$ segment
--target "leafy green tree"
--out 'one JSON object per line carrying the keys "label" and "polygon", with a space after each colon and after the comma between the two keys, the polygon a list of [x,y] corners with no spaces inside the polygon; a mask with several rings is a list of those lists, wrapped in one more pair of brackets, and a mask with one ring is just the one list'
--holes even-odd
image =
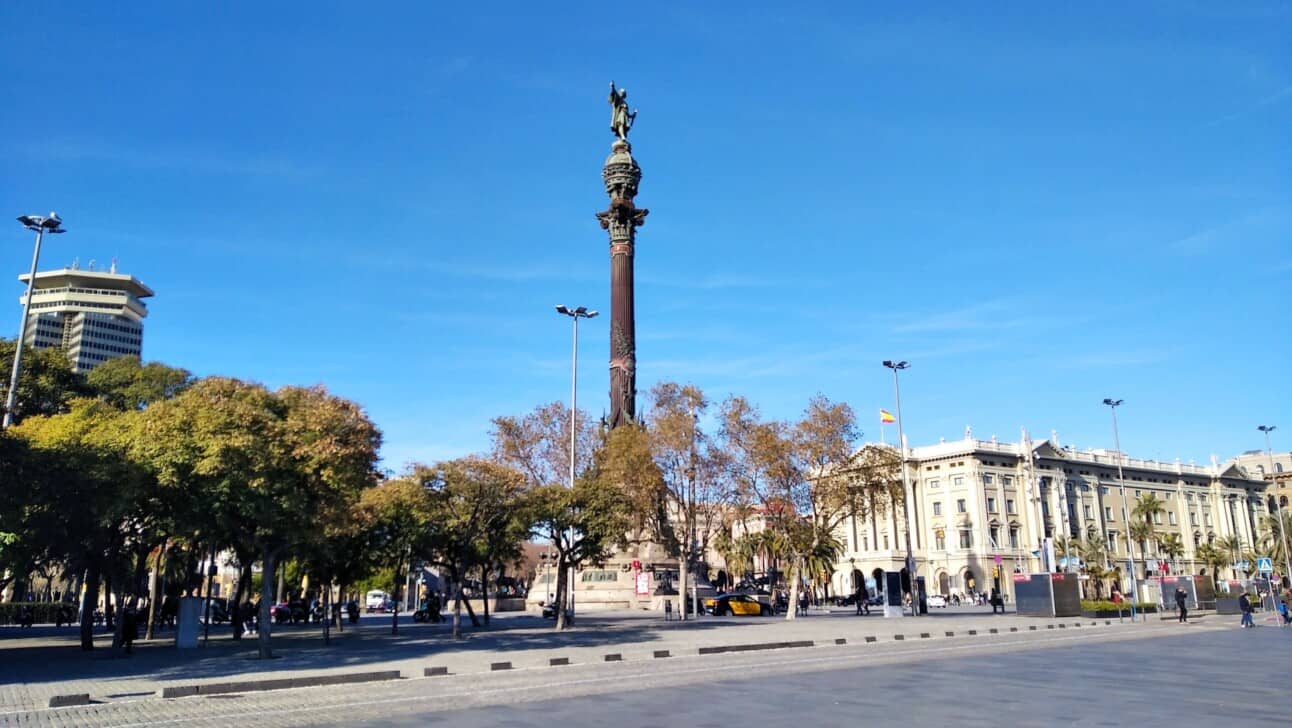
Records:
{"label": "leafy green tree", "polygon": [[1179,534],[1171,533],[1164,535],[1160,542],[1160,551],[1164,555],[1171,561],[1173,566],[1178,570],[1179,566],[1179,561],[1183,556],[1185,552],[1185,547],[1182,539]]}
{"label": "leafy green tree", "polygon": [[371,554],[376,564],[393,570],[393,580],[395,608],[392,614],[392,634],[397,634],[399,606],[402,600],[401,590],[410,564],[415,557],[429,553],[436,524],[437,510],[431,494],[415,471],[410,476],[382,483],[361,493],[357,509],[359,530],[367,536],[365,552]]}
{"label": "leafy green tree", "polygon": [[[722,432],[727,441],[734,478],[743,497],[761,504],[769,528],[777,534],[790,566],[790,594],[797,594],[808,556],[829,549],[842,522],[859,514],[865,503],[864,491],[876,483],[890,483],[894,474],[884,458],[857,460],[852,444],[858,437],[854,413],[848,405],[817,396],[810,400],[802,418],[794,424],[761,420],[756,409],[742,398],[727,399],[722,408]],[[794,610],[788,610],[787,619],[795,618]]]}
{"label": "leafy green tree", "polygon": [[[18,384],[18,393],[14,416],[15,423],[28,416],[50,415],[68,411],[73,400],[91,394],[82,376],[74,372],[65,351],[56,348],[42,349],[24,347],[22,367]],[[16,350],[16,339],[0,339],[0,372],[4,372],[0,384],[0,409],[7,400],[9,379]]]}
{"label": "leafy green tree", "polygon": [[[483,458],[469,457],[437,464],[431,468],[417,468],[415,476],[430,495],[434,514],[430,550],[432,561],[444,569],[451,583],[453,600],[453,636],[460,637],[463,584],[472,573],[482,572],[502,555],[513,553],[505,543],[513,536],[524,538],[525,533],[517,531],[512,520],[520,509],[520,499],[526,488],[526,476],[517,470]],[[491,542],[490,531],[502,531]],[[482,582],[487,599],[488,585],[486,579]]]}
{"label": "leafy green tree", "polygon": [[1213,586],[1217,585],[1218,576],[1221,569],[1227,567],[1231,562],[1230,554],[1223,548],[1214,543],[1203,543],[1196,550],[1196,555],[1211,571]]}
{"label": "leafy green tree", "polygon": [[[524,475],[528,492],[529,519],[533,536],[548,540],[556,554],[556,584],[554,598],[557,613],[556,630],[566,629],[568,589],[567,574],[569,567],[583,563],[586,555],[603,553],[604,544],[596,540],[586,540],[581,548],[580,541],[571,539],[571,527],[585,533],[584,525],[599,530],[611,514],[596,510],[585,516],[581,509],[584,501],[601,501],[583,493],[578,484],[590,470],[601,438],[586,413],[579,412],[575,440],[577,444],[574,471],[576,479],[573,490],[568,487],[570,457],[571,421],[569,410],[559,402],[541,406],[521,417],[498,417],[493,420],[491,460],[519,471]],[[614,538],[623,539],[624,532]]]}
{"label": "leafy green tree", "polygon": [[111,577],[119,605],[122,591],[135,592],[135,588],[125,589],[128,570],[122,563],[137,546],[147,541],[152,519],[151,508],[156,482],[151,475],[128,457],[136,414],[119,411],[96,400],[74,400],[66,414],[28,417],[13,433],[27,440],[33,449],[43,451],[45,472],[26,485],[31,489],[24,496],[30,518],[22,526],[28,537],[45,543],[48,555],[87,570],[81,629],[83,650],[93,649],[91,616],[98,598],[101,576]]}
{"label": "leafy green tree", "polygon": [[142,410],[151,403],[173,398],[193,383],[193,377],[189,371],[154,362],[142,364],[138,356],[129,355],[104,361],[86,374],[86,384],[89,390],[116,408],[124,410]]}
{"label": "leafy green tree", "polygon": [[652,473],[647,480],[646,500],[663,505],[652,522],[656,540],[665,546],[669,554],[679,559],[680,594],[687,595],[688,571],[693,567],[702,568],[701,562],[716,537],[722,532],[724,518],[736,500],[736,490],[726,467],[728,458],[719,440],[701,429],[698,422],[708,411],[709,401],[698,387],[665,382],[651,388],[651,404],[646,420],[650,424],[646,431],[655,468],[642,468],[643,473],[658,472],[658,480]]}

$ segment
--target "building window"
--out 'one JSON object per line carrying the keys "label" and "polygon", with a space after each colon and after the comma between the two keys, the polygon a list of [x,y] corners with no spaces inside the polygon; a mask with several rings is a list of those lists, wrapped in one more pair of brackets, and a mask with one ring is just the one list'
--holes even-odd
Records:
{"label": "building window", "polygon": [[1212,526],[1212,518],[1210,513],[1204,513],[1204,525],[1208,526],[1208,527]]}
{"label": "building window", "polygon": [[1016,512],[1015,499],[1006,499],[1006,512],[1009,514],[1015,514]]}
{"label": "building window", "polygon": [[972,548],[972,532],[969,530],[959,530],[959,542],[960,548],[965,549]]}
{"label": "building window", "polygon": [[1109,490],[1107,486],[1100,486],[1099,490],[1101,495],[1106,496],[1109,494]]}
{"label": "building window", "polygon": [[935,549],[945,551],[946,549],[946,544],[945,537],[943,532],[940,531],[935,534]]}
{"label": "building window", "polygon": [[1016,526],[1009,529],[1009,547],[1015,549],[1019,547],[1019,530]]}
{"label": "building window", "polygon": [[1002,485],[1006,487],[1012,487],[1013,483],[1013,476],[1005,475],[1001,477]]}
{"label": "building window", "polygon": [[1190,512],[1190,525],[1194,526],[1198,525],[1197,516],[1196,512]]}
{"label": "building window", "polygon": [[982,474],[983,485],[991,485],[993,482],[993,476],[990,474]]}
{"label": "building window", "polygon": [[999,526],[991,526],[989,529],[990,543],[993,548],[999,548],[1000,541],[999,538]]}
{"label": "building window", "polygon": [[1173,512],[1168,512],[1168,524],[1173,526],[1176,525],[1176,514]]}
{"label": "building window", "polygon": [[1116,553],[1118,549],[1117,533],[1109,531],[1107,535],[1108,537],[1108,546],[1110,553]]}
{"label": "building window", "polygon": [[938,516],[942,515],[942,507],[940,501],[934,501],[933,504],[933,515]]}
{"label": "building window", "polygon": [[993,513],[997,512],[997,507],[996,498],[992,497],[988,497],[986,500],[987,510],[989,513]]}
{"label": "building window", "polygon": [[1275,466],[1275,472],[1278,473],[1282,473],[1283,471],[1283,464],[1281,463],[1277,463],[1276,461]]}
{"label": "building window", "polygon": [[1041,504],[1043,516],[1047,518],[1050,514],[1050,510],[1048,505],[1048,501],[1042,500]]}
{"label": "building window", "polygon": [[931,479],[927,481],[927,487],[931,489],[939,487],[939,480],[935,479]]}
{"label": "building window", "polygon": [[1084,518],[1088,520],[1093,518],[1092,506],[1088,504],[1083,504],[1083,514]]}
{"label": "building window", "polygon": [[952,479],[953,486],[961,486],[964,484],[964,480],[963,476],[954,476]]}
{"label": "building window", "polygon": [[889,538],[887,534],[883,534],[883,549],[888,551],[889,547]]}
{"label": "building window", "polygon": [[581,581],[586,583],[591,582],[616,582],[618,577],[618,572],[605,570],[605,571],[597,570],[599,571],[584,571],[581,575]]}
{"label": "building window", "polygon": [[957,512],[960,513],[966,513],[966,499],[958,499],[956,502]]}
{"label": "building window", "polygon": [[1158,525],[1161,525],[1162,521],[1160,512],[1155,512],[1153,515],[1153,522]]}
{"label": "building window", "polygon": [[1113,516],[1113,510],[1111,506],[1104,506],[1104,516],[1105,520],[1110,522],[1115,520]]}

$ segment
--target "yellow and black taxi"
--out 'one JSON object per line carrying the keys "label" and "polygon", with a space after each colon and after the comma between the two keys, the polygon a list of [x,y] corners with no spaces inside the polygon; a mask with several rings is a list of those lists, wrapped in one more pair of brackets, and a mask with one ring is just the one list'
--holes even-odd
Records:
{"label": "yellow and black taxi", "polygon": [[768,604],[759,601],[756,597],[746,594],[718,594],[703,600],[704,608],[707,613],[717,616],[735,615],[742,616],[773,616],[773,608]]}

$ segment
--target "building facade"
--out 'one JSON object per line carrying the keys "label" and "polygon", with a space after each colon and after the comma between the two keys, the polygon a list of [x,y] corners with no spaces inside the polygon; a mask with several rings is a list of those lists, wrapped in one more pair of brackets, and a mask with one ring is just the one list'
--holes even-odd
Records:
{"label": "building facade", "polygon": [[1267,498],[1271,508],[1275,507],[1275,503],[1269,499],[1277,499],[1277,506],[1284,509],[1289,508],[1292,495],[1292,452],[1272,453],[1260,450],[1246,452],[1234,458],[1233,462],[1243,469],[1253,478],[1265,480],[1271,484]]}
{"label": "building facade", "polygon": [[[1012,574],[1081,569],[1079,559],[1053,558],[1045,544],[1064,539],[1106,539],[1109,565],[1122,566],[1133,557],[1137,579],[1145,579],[1148,563],[1166,560],[1158,544],[1167,534],[1178,534],[1185,553],[1168,565],[1172,573],[1196,574],[1206,567],[1195,558],[1201,544],[1236,535],[1249,545],[1255,542],[1260,519],[1266,511],[1265,482],[1232,463],[1204,466],[1120,457],[1123,477],[1119,482],[1116,451],[1067,449],[1051,441],[1009,443],[971,439],[909,449],[906,465],[911,484],[911,540],[916,576],[924,577],[928,593],[951,594],[989,591],[996,584],[1012,598]],[[843,523],[839,537],[848,549],[836,566],[831,585],[836,593],[853,593],[863,584],[881,584],[884,571],[904,571],[906,518],[899,507]],[[1163,510],[1153,518],[1154,537],[1128,545],[1126,517],[1148,493],[1161,500]]]}
{"label": "building facade", "polygon": [[[37,273],[33,289],[25,345],[35,348],[62,348],[67,354],[75,371],[86,372],[107,360],[127,355],[142,356],[143,320],[149,312],[142,299],[153,296],[153,291],[132,276],[117,273],[114,264],[108,272],[71,268]],[[24,273],[18,279],[26,284],[30,276]]]}

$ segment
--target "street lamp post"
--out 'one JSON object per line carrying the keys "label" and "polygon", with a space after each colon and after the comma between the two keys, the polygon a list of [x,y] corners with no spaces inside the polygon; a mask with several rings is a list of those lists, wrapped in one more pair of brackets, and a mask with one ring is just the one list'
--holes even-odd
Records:
{"label": "street lamp post", "polygon": [[33,256],[16,346],[9,387],[3,417],[2,428],[6,429],[13,424],[13,414],[16,404],[18,383],[32,296],[34,287],[39,257],[44,233],[57,234],[65,232],[61,227],[61,220],[55,212],[51,212],[48,216],[32,215],[21,216],[16,219],[26,228],[36,232]]}
{"label": "street lamp post", "polygon": [[[555,308],[558,313],[572,318],[573,327],[572,368],[570,427],[569,488],[573,489],[575,484],[575,463],[577,443],[577,373],[578,351],[578,323],[581,318],[591,319],[597,316],[598,312],[594,310],[590,311],[585,307],[570,308],[564,305],[557,305]],[[575,568],[572,561],[569,566],[567,604],[567,621],[572,624],[575,615],[574,592]],[[570,525],[567,536],[570,549],[574,547],[575,540],[574,527]]]}
{"label": "street lamp post", "polygon": [[1109,398],[1104,398],[1103,403],[1111,408],[1114,434],[1114,444],[1117,456],[1118,483],[1122,506],[1122,512],[1128,556],[1127,562],[1130,579],[1131,595],[1131,619],[1135,622],[1136,616],[1137,583],[1134,564],[1133,547],[1130,530],[1129,515],[1127,504],[1122,463],[1123,456],[1120,447],[1116,408],[1122,404],[1123,400],[1113,400]]}
{"label": "street lamp post", "polygon": [[[1274,497],[1276,512],[1285,560],[1285,570],[1284,574],[1287,578],[1292,579],[1292,557],[1289,553],[1289,545],[1283,519],[1279,497],[1276,492]],[[1264,433],[1267,445],[1267,450],[1270,466],[1269,471],[1272,483],[1277,487],[1278,480],[1276,473],[1270,437],[1270,433],[1275,430],[1276,426],[1259,425],[1257,429]]]}
{"label": "street lamp post", "polygon": [[912,618],[919,614],[918,594],[915,561],[913,553],[911,537],[911,509],[913,497],[906,465],[906,443],[904,437],[901,402],[900,398],[899,371],[909,368],[909,362],[885,360],[882,365],[893,370],[897,416],[897,422],[899,430],[899,450],[904,492],[906,562],[912,605]]}

